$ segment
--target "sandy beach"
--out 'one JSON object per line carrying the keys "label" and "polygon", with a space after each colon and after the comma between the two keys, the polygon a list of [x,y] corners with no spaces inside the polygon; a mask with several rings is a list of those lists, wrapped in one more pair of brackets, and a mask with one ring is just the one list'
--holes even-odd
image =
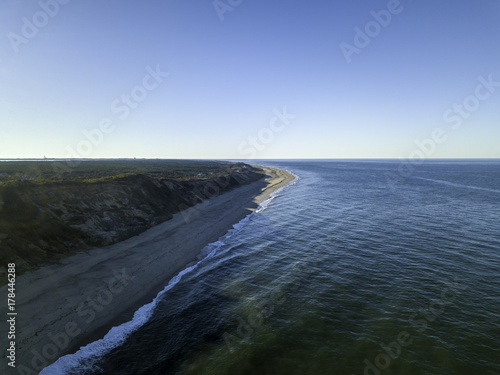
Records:
{"label": "sandy beach", "polygon": [[[169,220],[125,241],[105,247],[79,253],[65,259],[59,264],[53,265],[19,276],[16,281],[16,368],[8,367],[8,373],[36,374],[43,368],[57,360],[60,356],[75,352],[78,348],[104,336],[110,328],[130,320],[139,307],[151,301],[170,279],[196,259],[204,247],[224,235],[232,226],[254,210],[268,196],[275,190],[293,180],[293,176],[282,170],[265,167],[268,177],[223,194],[176,214]],[[8,293],[4,285],[0,290],[2,296]],[[1,367],[7,364],[4,352]]]}

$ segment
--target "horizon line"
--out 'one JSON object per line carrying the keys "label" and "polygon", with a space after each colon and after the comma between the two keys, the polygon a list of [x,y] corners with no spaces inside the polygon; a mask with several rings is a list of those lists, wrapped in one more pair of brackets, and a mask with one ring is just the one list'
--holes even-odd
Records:
{"label": "horizon line", "polygon": [[0,158],[0,161],[60,161],[75,160],[86,161],[109,160],[191,160],[195,161],[199,160],[216,161],[229,161],[233,160],[244,161],[267,160],[390,160],[401,161],[410,160],[415,162],[445,160],[500,160],[500,157],[453,157],[431,158],[413,159],[405,158],[383,157],[364,157],[360,158],[352,157],[341,158],[343,157],[321,158],[310,157],[300,158],[240,158],[184,158],[142,157],[101,157],[97,158]]}

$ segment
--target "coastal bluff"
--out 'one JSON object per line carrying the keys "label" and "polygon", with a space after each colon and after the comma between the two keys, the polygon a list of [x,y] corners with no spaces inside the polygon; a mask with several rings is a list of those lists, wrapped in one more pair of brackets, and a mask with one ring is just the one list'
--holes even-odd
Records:
{"label": "coastal bluff", "polygon": [[[55,263],[76,251],[105,246],[125,240],[169,219],[178,212],[238,187],[260,179],[264,176],[261,169],[241,163],[214,164],[204,173],[198,173],[192,176],[183,175],[179,178],[169,178],[168,174],[160,177],[151,173],[135,173],[94,179],[78,180],[66,178],[42,183],[30,180],[22,180],[0,186],[0,264],[16,263],[18,273],[34,270],[46,264]],[[0,275],[5,272],[5,268],[0,268]]]}
{"label": "coastal bluff", "polygon": [[[21,373],[36,375],[44,368],[61,359],[57,367],[67,363],[61,357],[81,351],[87,345],[104,338],[113,327],[124,333],[122,323],[133,322],[139,309],[152,301],[179,272],[200,261],[205,247],[223,237],[238,223],[256,210],[267,197],[296,178],[283,170],[267,167],[256,167],[233,163],[213,167],[213,177],[186,179],[194,171],[185,169],[176,179],[160,178],[150,171],[147,176],[128,176],[90,182],[90,186],[72,185],[72,189],[60,188],[56,199],[50,200],[48,194],[53,188],[42,189],[37,195],[30,191],[28,203],[40,211],[43,206],[47,211],[40,213],[43,220],[52,220],[53,225],[62,223],[83,234],[78,243],[69,236],[66,245],[77,245],[93,235],[94,230],[106,233],[105,227],[95,224],[77,227],[78,223],[67,223],[60,213],[54,218],[54,211],[64,204],[68,212],[74,212],[73,204],[85,215],[81,223],[104,211],[115,220],[124,220],[118,228],[142,229],[138,225],[128,224],[140,217],[134,209],[151,215],[149,220],[167,218],[166,209],[178,210],[171,218],[126,239],[103,247],[94,247],[83,251],[78,247],[51,256],[61,259],[50,263],[42,259],[37,268],[16,276],[16,313],[23,318],[16,321],[16,367]],[[134,232],[108,230],[115,237],[101,236],[103,242]],[[5,351],[0,357],[0,370],[7,363]],[[9,285],[0,285],[0,294],[7,295]],[[29,193],[19,189],[15,191],[20,200]],[[27,228],[39,227],[42,222],[37,218]],[[8,304],[4,304],[0,311],[6,317]],[[35,237],[43,233],[31,232],[25,228],[26,233]],[[113,212],[112,201],[117,205],[116,209],[127,213]],[[2,221],[2,233],[10,222]],[[144,227],[151,225],[143,214]],[[171,204],[175,196],[179,200],[177,205]],[[61,242],[63,233],[54,238]],[[34,259],[30,250],[28,260]],[[30,244],[29,239],[23,239],[25,244]],[[197,166],[195,176],[201,173]],[[53,374],[53,368],[44,373]],[[8,234],[20,233],[13,230]],[[68,185],[68,175],[64,186]]]}

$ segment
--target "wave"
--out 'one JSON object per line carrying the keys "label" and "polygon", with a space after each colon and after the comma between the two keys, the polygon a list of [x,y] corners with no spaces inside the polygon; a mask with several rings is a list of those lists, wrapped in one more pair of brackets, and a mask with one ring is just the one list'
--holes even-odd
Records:
{"label": "wave", "polygon": [[291,181],[287,184],[277,189],[259,205],[255,211],[257,213],[258,213],[266,209],[271,202],[277,197],[280,195],[280,194],[284,189],[297,183],[300,178],[299,176],[292,172],[288,170],[284,170],[294,177],[294,180]]}
{"label": "wave", "polygon": [[209,244],[202,249],[198,257],[198,262],[188,267],[181,271],[169,281],[167,285],[150,303],[143,306],[137,310],[131,320],[118,326],[113,327],[103,338],[80,348],[76,353],[67,355],[61,357],[55,362],[42,370],[39,375],[60,375],[75,372],[80,373],[94,369],[97,361],[113,349],[125,342],[128,336],[146,323],[152,316],[155,308],[163,295],[171,289],[181,280],[183,276],[198,268],[201,263],[213,257],[221,247],[225,245],[225,241],[241,231],[251,219],[253,215],[258,214],[266,209],[273,200],[287,187],[296,183],[299,177],[291,172],[286,171],[295,177],[291,182],[276,190],[260,203],[256,210],[245,217],[237,223],[223,236],[219,240]]}

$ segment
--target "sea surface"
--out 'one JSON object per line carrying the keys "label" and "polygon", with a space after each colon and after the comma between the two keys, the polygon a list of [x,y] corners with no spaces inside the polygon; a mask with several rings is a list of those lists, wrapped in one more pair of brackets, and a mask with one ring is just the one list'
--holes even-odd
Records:
{"label": "sea surface", "polygon": [[259,163],[285,169],[297,175],[297,180],[275,194],[254,213],[239,223],[224,238],[204,249],[200,262],[188,268],[170,282],[154,302],[138,311],[133,321],[112,330],[105,339],[89,345],[76,354],[63,357],[41,374],[76,374],[281,375],[304,374],[318,375],[461,374],[500,374],[500,160],[439,160],[410,165],[399,161],[313,161],[263,161]]}

